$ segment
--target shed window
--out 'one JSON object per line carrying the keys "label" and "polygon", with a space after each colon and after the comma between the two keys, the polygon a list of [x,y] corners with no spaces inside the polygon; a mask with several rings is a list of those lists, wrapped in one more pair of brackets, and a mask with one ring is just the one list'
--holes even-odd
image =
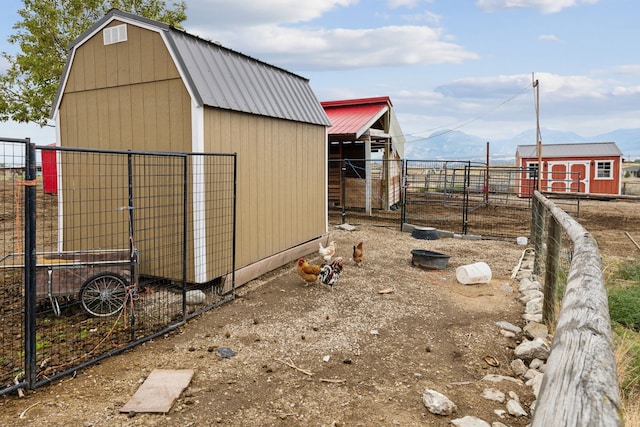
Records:
{"label": "shed window", "polygon": [[537,179],[539,167],[538,166],[538,162],[528,162],[526,167],[527,173],[527,179]]}
{"label": "shed window", "polygon": [[612,170],[613,170],[612,161],[596,161],[596,177],[599,179],[612,179],[613,175]]}
{"label": "shed window", "polygon": [[119,25],[103,29],[103,37],[104,45],[108,45],[117,43],[127,41],[127,28],[126,24],[121,24],[123,25]]}

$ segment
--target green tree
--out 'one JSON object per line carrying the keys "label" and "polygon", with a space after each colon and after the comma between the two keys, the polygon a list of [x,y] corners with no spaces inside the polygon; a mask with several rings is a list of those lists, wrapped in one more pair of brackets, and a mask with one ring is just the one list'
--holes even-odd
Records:
{"label": "green tree", "polygon": [[24,7],[18,11],[21,20],[12,27],[16,31],[8,38],[8,42],[19,47],[19,52],[14,56],[2,51],[2,55],[9,64],[9,68],[0,75],[0,121],[34,122],[42,126],[47,126],[52,105],[63,71],[67,56],[67,48],[71,42],[113,8],[163,22],[178,28],[186,18],[186,5],[184,0],[174,0],[169,8],[164,0],[23,0]]}

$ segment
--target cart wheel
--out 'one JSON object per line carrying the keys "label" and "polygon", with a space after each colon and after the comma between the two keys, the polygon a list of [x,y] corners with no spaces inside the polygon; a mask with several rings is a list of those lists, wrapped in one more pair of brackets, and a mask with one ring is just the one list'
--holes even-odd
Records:
{"label": "cart wheel", "polygon": [[117,274],[108,272],[104,272],[95,275],[86,280],[81,287],[79,293],[79,299],[82,307],[88,314],[98,317],[106,317],[111,316],[119,312],[123,308],[127,291],[127,281],[121,276]]}

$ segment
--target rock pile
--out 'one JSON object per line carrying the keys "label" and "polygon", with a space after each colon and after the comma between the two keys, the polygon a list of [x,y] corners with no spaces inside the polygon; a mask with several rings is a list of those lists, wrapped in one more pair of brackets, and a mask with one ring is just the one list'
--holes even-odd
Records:
{"label": "rock pile", "polygon": [[[498,321],[496,325],[503,336],[520,341],[514,350],[514,358],[510,365],[514,376],[507,376],[488,374],[481,380],[488,383],[496,383],[508,381],[518,384],[524,384],[531,387],[534,395],[538,396],[550,350],[551,338],[547,326],[542,323],[543,286],[533,275],[534,253],[529,248],[524,252],[520,263],[516,268],[512,277],[518,280],[519,301],[524,305],[524,313],[522,317],[527,324],[522,328],[505,321]],[[512,417],[532,417],[535,407],[535,400],[530,406],[527,411],[521,403],[518,395],[513,391],[505,393],[493,387],[486,387],[481,394],[483,398],[502,405],[493,411],[501,418]],[[425,390],[423,394],[423,403],[431,413],[439,415],[450,415],[456,411],[456,405],[448,397],[434,390]],[[451,420],[452,425],[460,427],[502,427],[507,425],[500,422],[489,423],[479,418],[469,415]]]}

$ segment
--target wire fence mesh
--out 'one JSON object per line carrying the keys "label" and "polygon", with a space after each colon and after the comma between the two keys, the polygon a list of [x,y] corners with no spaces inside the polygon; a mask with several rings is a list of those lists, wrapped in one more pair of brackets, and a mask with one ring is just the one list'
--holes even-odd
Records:
{"label": "wire fence mesh", "polygon": [[5,141],[2,189],[2,254],[0,272],[3,318],[0,380],[6,392],[18,384],[33,387],[174,328],[198,313],[232,299],[234,294],[235,178],[235,155],[124,152],[36,147],[27,142]]}
{"label": "wire fence mesh", "polygon": [[[337,160],[329,162],[329,221],[335,224],[348,223],[355,225],[363,223],[399,227],[405,223],[463,234],[475,234],[490,238],[513,238],[530,235],[531,197],[536,185],[528,170],[521,168],[492,166],[464,161],[420,160]],[[580,201],[576,200],[566,202],[568,210],[576,210]],[[573,176],[567,175],[567,180],[574,180]]]}

